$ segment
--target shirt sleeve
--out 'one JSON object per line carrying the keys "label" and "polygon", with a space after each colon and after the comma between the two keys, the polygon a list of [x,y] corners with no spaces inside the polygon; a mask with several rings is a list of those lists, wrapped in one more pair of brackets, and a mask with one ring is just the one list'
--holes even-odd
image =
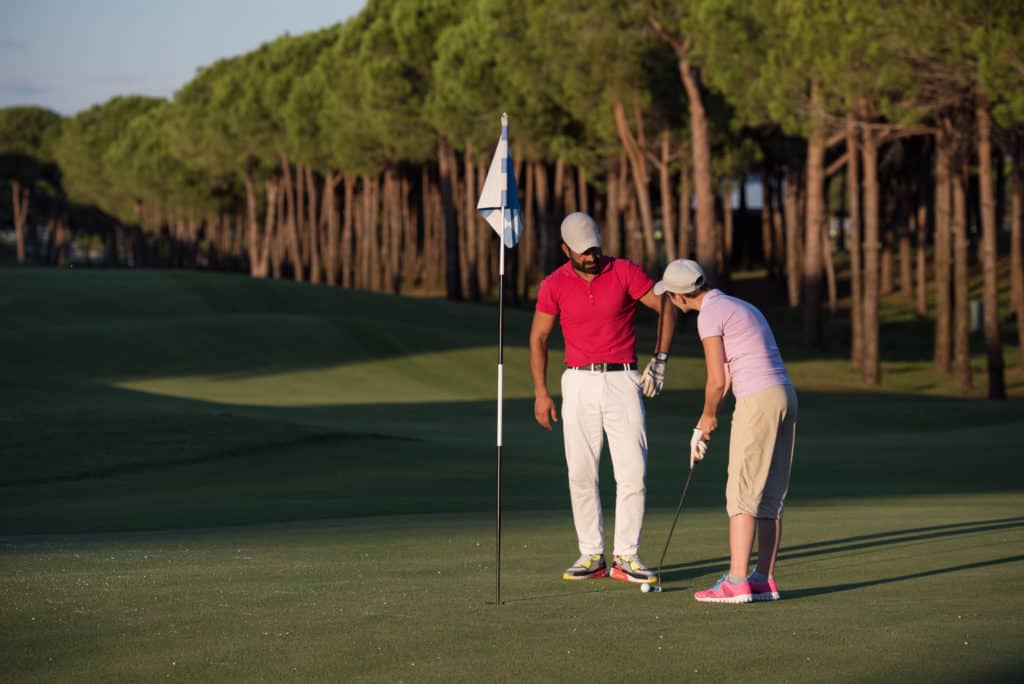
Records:
{"label": "shirt sleeve", "polygon": [[699,312],[697,321],[698,327],[698,333],[701,340],[711,337],[720,336],[724,336],[724,321],[720,311],[715,306],[706,306]]}
{"label": "shirt sleeve", "polygon": [[551,283],[548,278],[544,278],[539,286],[536,305],[536,311],[556,316],[558,316],[560,311],[557,301],[553,295]]}
{"label": "shirt sleeve", "polygon": [[628,262],[628,291],[633,300],[638,300],[654,287],[654,282],[643,270],[640,266],[632,262]]}

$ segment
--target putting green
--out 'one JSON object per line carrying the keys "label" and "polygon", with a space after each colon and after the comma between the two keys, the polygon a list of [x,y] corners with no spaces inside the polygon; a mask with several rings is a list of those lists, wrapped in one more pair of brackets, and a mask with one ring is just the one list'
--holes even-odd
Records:
{"label": "putting green", "polygon": [[[1024,662],[1017,646],[1022,608],[1022,492],[1020,454],[1024,423],[1020,400],[996,403],[952,396],[949,380],[931,373],[929,339],[901,336],[880,391],[865,392],[842,357],[816,357],[786,341],[783,350],[800,393],[801,417],[779,576],[786,599],[776,604],[705,607],[690,597],[724,569],[726,519],[722,507],[728,417],[695,479],[666,564],[666,593],[648,595],[612,580],[566,584],[559,574],[575,557],[560,437],[534,425],[525,350],[530,311],[507,311],[504,606],[494,606],[494,306],[416,300],[204,273],[44,270],[1,268],[0,461],[0,671],[14,681],[148,679],[338,681],[554,681],[622,675],[657,681],[822,681],[997,681],[1022,678]],[[702,369],[691,329],[682,328],[664,394],[648,404],[650,451],[644,559],[656,563],[686,474],[682,442],[700,408]],[[615,484],[605,459],[601,493],[611,503]],[[649,348],[653,322],[642,319],[640,348]],[[1007,378],[1016,397],[1024,381],[1015,370]],[[784,317],[778,319],[780,340],[793,339]]]}
{"label": "putting green", "polygon": [[[953,507],[945,497],[791,506],[779,571],[784,599],[776,603],[729,606],[697,604],[691,592],[709,584],[724,565],[724,514],[685,509],[665,565],[665,593],[644,595],[636,587],[611,580],[571,583],[560,580],[561,567],[572,561],[573,536],[566,511],[511,514],[504,534],[503,606],[494,605],[493,521],[486,515],[425,515],[176,532],[6,539],[0,564],[3,610],[4,671],[16,680],[84,680],[151,679],[314,681],[560,681],[626,672],[638,680],[669,681],[978,681],[1019,679],[1024,663],[1016,641],[1024,582],[1024,498],[1018,495],[961,496]],[[663,540],[672,516],[664,509],[649,516],[645,537],[649,558]]]}

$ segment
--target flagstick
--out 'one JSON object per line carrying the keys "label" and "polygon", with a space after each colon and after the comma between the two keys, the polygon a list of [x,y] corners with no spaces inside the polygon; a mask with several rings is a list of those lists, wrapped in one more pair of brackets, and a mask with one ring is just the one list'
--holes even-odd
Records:
{"label": "flagstick", "polygon": [[[501,534],[502,530],[501,511],[502,442],[503,421],[503,326],[504,288],[505,254],[504,237],[499,235],[499,328],[498,361],[498,393],[497,416],[497,486],[496,509],[496,605],[501,605]],[[500,209],[504,217],[505,206]]]}

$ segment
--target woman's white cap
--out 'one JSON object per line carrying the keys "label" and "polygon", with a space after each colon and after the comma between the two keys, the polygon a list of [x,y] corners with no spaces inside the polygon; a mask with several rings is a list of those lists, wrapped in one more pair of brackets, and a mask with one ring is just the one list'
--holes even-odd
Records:
{"label": "woman's white cap", "polygon": [[694,292],[706,283],[706,276],[698,262],[687,259],[678,259],[669,263],[666,267],[662,279],[655,284],[653,289],[656,295],[662,295],[665,291],[688,295]]}

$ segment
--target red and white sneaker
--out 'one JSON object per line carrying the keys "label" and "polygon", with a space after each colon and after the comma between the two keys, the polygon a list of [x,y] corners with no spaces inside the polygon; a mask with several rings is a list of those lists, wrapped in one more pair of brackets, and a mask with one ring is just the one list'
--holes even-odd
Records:
{"label": "red and white sneaker", "polygon": [[781,599],[777,583],[774,577],[770,577],[767,582],[757,582],[748,577],[748,582],[751,589],[752,601],[770,601]]}
{"label": "red and white sneaker", "polygon": [[657,582],[657,576],[635,555],[628,556],[614,556],[614,559],[610,575],[613,579],[626,582],[642,583],[651,584]]}
{"label": "red and white sneaker", "polygon": [[728,574],[724,574],[710,589],[696,592],[693,597],[700,602],[739,604],[751,602],[752,598],[751,584],[745,580],[736,586],[728,582]]}

